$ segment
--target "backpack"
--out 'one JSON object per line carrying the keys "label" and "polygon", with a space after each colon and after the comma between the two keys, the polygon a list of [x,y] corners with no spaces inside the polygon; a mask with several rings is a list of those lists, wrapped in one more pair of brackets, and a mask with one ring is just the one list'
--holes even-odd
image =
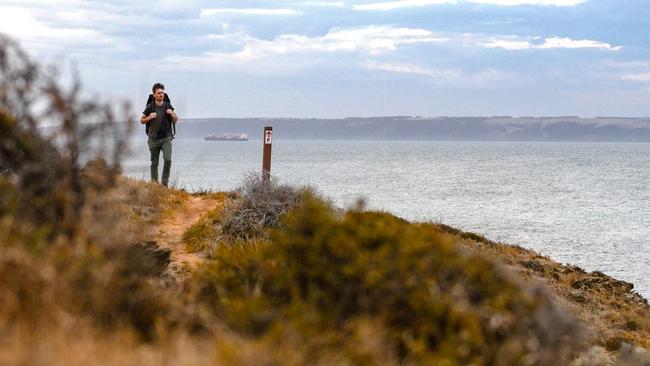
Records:
{"label": "backpack", "polygon": [[[164,92],[164,98],[163,102],[165,106],[165,110],[167,107],[171,105],[170,99],[166,92],[165,94]],[[145,107],[149,105],[154,102],[154,98],[153,94],[149,94]],[[175,123],[173,120],[170,120],[172,129],[172,138],[174,138],[176,132]],[[148,137],[149,135],[149,123],[145,124],[145,132]]]}

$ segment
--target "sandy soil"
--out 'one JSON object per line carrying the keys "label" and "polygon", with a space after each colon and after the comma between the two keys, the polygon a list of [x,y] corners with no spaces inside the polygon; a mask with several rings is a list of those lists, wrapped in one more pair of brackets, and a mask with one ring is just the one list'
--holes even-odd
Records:
{"label": "sandy soil", "polygon": [[169,275],[178,280],[184,277],[201,262],[205,260],[200,253],[192,253],[187,250],[185,242],[183,240],[183,234],[188,228],[194,224],[205,214],[221,203],[213,199],[200,197],[191,197],[187,203],[183,210],[179,210],[174,216],[164,219],[159,228],[155,239],[159,247],[171,250],[171,260],[168,269]]}

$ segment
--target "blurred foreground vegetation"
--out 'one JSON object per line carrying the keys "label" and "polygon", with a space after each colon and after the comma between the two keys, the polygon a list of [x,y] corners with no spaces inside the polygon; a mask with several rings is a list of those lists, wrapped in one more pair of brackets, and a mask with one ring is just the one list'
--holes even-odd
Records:
{"label": "blurred foreground vegetation", "polygon": [[[82,98],[78,82],[65,89],[56,82],[56,75],[39,70],[13,42],[0,38],[0,364],[90,365],[95,364],[140,365],[144,364],[327,365],[380,365],[403,364],[452,365],[608,365],[617,358],[600,347],[593,347],[589,332],[577,318],[559,307],[555,298],[541,286],[534,286],[495,260],[498,255],[485,255],[494,244],[440,225],[411,223],[383,212],[365,212],[361,206],[347,210],[336,209],[309,188],[299,189],[249,178],[237,193],[212,196],[228,205],[225,211],[211,211],[185,233],[184,238],[190,251],[203,253],[206,260],[182,281],[167,276],[169,253],[150,240],[163,220],[186,208],[190,193],[121,177],[119,163],[129,131],[115,121],[132,119],[125,105],[123,115],[114,115],[114,105]],[[648,364],[647,353],[629,346],[636,339],[620,338],[608,351],[619,351],[618,365]],[[41,136],[38,124],[45,119],[59,126],[54,135]],[[627,320],[629,328],[648,329],[646,313]],[[458,242],[462,239],[478,243],[472,248]],[[105,143],[89,145],[90,137]],[[488,246],[483,255],[475,246]],[[610,338],[600,340],[605,347]]]}

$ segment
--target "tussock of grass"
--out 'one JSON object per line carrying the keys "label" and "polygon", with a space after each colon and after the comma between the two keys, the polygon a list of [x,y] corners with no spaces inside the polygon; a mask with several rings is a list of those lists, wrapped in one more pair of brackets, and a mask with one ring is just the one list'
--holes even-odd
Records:
{"label": "tussock of grass", "polygon": [[238,198],[238,192],[222,192],[207,190],[203,189],[205,190],[195,191],[191,193],[191,196],[212,199],[219,202],[223,202],[228,200],[232,200]]}
{"label": "tussock of grass", "polygon": [[[199,252],[203,252],[214,247],[218,241],[221,235],[218,226],[221,220],[222,210],[223,209],[220,208],[210,211],[202,217],[183,234],[183,240],[186,244],[188,250],[194,253]],[[217,197],[222,198],[222,196],[218,196]]]}

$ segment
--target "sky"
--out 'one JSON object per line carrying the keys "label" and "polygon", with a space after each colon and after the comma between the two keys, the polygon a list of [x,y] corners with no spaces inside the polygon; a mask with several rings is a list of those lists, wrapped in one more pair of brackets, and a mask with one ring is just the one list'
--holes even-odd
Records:
{"label": "sky", "polygon": [[164,1],[0,0],[0,32],[13,38],[44,65],[55,65],[63,70],[78,69],[87,95],[130,101],[139,114],[154,82],[163,82],[181,118],[232,117],[265,117],[330,118],[407,115],[416,116],[599,116],[650,117],[650,5],[648,0],[444,0],[226,1],[176,0]]}

